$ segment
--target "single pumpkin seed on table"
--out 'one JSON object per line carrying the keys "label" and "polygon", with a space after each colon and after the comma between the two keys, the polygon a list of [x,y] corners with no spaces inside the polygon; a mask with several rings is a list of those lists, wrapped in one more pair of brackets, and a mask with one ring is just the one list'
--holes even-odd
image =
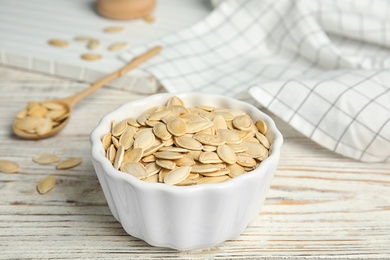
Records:
{"label": "single pumpkin seed on table", "polygon": [[33,161],[36,163],[43,165],[48,165],[59,161],[60,159],[57,155],[50,153],[41,153],[33,157]]}
{"label": "single pumpkin seed on table", "polygon": [[102,59],[102,55],[93,53],[84,53],[86,54],[82,54],[81,57],[83,59],[89,61],[96,61]]}
{"label": "single pumpkin seed on table", "polygon": [[125,42],[118,42],[114,43],[108,46],[108,50],[112,51],[116,51],[121,50],[127,47],[128,44]]}
{"label": "single pumpkin seed on table", "polygon": [[99,41],[95,39],[94,40],[90,40],[87,45],[87,49],[88,48],[92,50],[99,48],[101,44],[100,41]]}
{"label": "single pumpkin seed on table", "polygon": [[39,182],[37,185],[37,191],[41,194],[45,194],[51,190],[55,185],[56,181],[54,177],[55,176],[50,175],[48,176],[47,176],[40,181]]}
{"label": "single pumpkin seed on table", "polygon": [[7,173],[15,173],[19,172],[20,168],[18,164],[12,161],[8,160],[0,160],[0,172]]}
{"label": "single pumpkin seed on table", "polygon": [[104,28],[103,31],[107,33],[119,33],[124,31],[125,29],[124,27],[120,26],[108,26]]}
{"label": "single pumpkin seed on table", "polygon": [[69,44],[69,42],[65,40],[59,39],[52,39],[48,40],[48,43],[53,46],[58,47],[67,47]]}
{"label": "single pumpkin seed on table", "polygon": [[82,163],[82,158],[80,157],[71,157],[73,158],[69,158],[63,161],[58,164],[57,163],[56,169],[69,169],[77,166]]}

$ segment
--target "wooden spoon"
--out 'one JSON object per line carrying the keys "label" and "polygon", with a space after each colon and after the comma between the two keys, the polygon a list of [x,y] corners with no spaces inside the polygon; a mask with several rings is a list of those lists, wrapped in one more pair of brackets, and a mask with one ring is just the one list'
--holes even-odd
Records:
{"label": "wooden spoon", "polygon": [[[161,51],[161,47],[157,46],[142,54],[136,57],[129,63],[123,67],[112,73],[92,83],[90,87],[76,94],[66,98],[50,100],[39,102],[41,104],[46,104],[58,107],[53,110],[63,107],[62,114],[53,120],[54,126],[50,123],[50,119],[34,115],[33,109],[27,110],[27,108],[21,111],[16,117],[13,124],[13,132],[21,138],[35,140],[50,137],[58,133],[68,122],[74,106],[81,100],[90,94],[104,86],[104,85],[121,76],[142,63],[143,62],[157,54]],[[41,106],[37,109],[45,110],[47,107]],[[37,126],[42,128],[38,130]],[[35,102],[28,102],[31,104]]]}

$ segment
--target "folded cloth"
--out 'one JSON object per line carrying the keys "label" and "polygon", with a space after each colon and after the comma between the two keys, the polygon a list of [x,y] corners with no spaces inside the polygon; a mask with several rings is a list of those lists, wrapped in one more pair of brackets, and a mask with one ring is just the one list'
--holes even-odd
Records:
{"label": "folded cloth", "polygon": [[191,91],[221,94],[243,99],[249,102],[256,100],[260,106],[265,107],[303,134],[314,141],[330,150],[348,157],[367,162],[390,161],[390,45],[390,2],[386,0],[230,0],[221,2],[207,18],[189,28],[152,43],[136,48],[120,57],[127,61],[135,55],[156,44],[163,46],[163,52],[141,67],[155,76],[169,92],[186,92]]}

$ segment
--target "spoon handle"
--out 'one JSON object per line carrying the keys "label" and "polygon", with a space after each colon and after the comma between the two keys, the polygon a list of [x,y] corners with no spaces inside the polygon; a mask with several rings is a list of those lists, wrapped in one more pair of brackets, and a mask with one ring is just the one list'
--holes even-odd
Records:
{"label": "spoon handle", "polygon": [[157,46],[144,53],[132,59],[128,64],[106,76],[91,83],[90,87],[70,97],[66,98],[67,102],[72,106],[73,106],[85,97],[102,87],[113,80],[123,75],[129,71],[160,52],[162,48],[159,46]]}

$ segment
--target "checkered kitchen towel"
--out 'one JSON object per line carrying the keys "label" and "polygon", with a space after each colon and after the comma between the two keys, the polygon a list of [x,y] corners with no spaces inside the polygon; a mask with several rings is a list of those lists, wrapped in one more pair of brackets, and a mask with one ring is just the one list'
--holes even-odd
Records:
{"label": "checkered kitchen towel", "polygon": [[303,134],[324,147],[348,157],[369,162],[390,161],[390,1],[386,0],[228,0],[220,3],[207,18],[191,27],[145,46],[141,46],[121,57],[126,60],[152,46],[158,44],[163,46],[163,52],[142,67],[158,78],[162,85],[170,92],[186,92],[191,91],[222,94],[247,100],[248,95],[281,118]]}

